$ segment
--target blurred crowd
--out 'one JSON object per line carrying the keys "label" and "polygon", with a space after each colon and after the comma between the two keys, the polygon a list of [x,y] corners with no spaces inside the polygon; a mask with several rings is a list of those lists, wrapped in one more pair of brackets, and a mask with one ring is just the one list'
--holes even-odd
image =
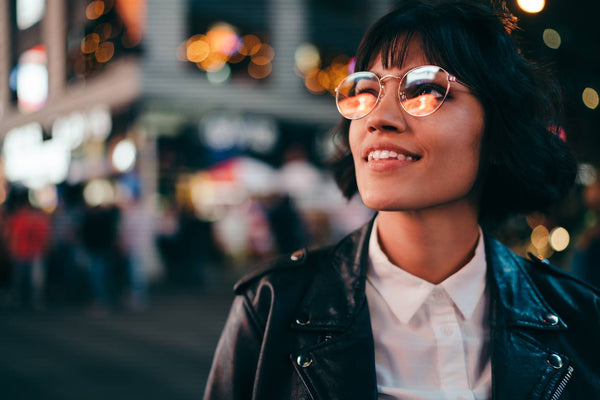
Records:
{"label": "blurred crowd", "polygon": [[[29,189],[16,186],[12,188],[7,200],[0,209],[0,223],[3,228],[0,244],[0,308],[39,310],[60,306],[76,306],[100,315],[115,311],[143,311],[150,306],[150,293],[154,290],[193,290],[199,292],[213,284],[229,285],[248,269],[277,255],[289,253],[302,247],[323,245],[329,243],[367,220],[371,213],[359,202],[345,202],[328,210],[298,206],[299,199],[284,191],[271,191],[250,196],[238,204],[228,206],[208,218],[188,203],[174,203],[162,210],[149,213],[140,197],[131,194],[109,203],[92,206],[85,201],[81,185],[61,185],[58,205],[50,212],[32,206]],[[147,257],[157,257],[151,261],[159,266],[158,271],[149,265]],[[150,253],[145,239],[150,235]]]}
{"label": "blurred crowd", "polygon": [[[153,199],[142,199],[138,190],[126,192],[113,201],[93,206],[86,202],[82,185],[60,185],[56,207],[49,211],[34,207],[30,190],[19,186],[11,187],[8,197],[0,208],[0,309],[40,310],[61,306],[78,307],[100,315],[116,311],[144,311],[150,306],[151,292],[163,290],[191,290],[198,293],[217,284],[228,287],[247,270],[278,255],[287,254],[303,247],[320,246],[332,243],[370,218],[372,214],[357,198],[349,202],[343,199],[334,184],[307,163],[295,161],[286,163],[278,172],[278,179],[261,177],[261,189],[250,192],[236,202],[213,204],[213,208],[175,199],[166,206],[148,205]],[[582,187],[578,209],[583,209],[571,246],[551,261],[600,288],[600,177]],[[528,227],[523,218],[518,227],[508,224],[504,236],[499,237],[524,255],[531,250],[530,235],[533,224]],[[217,194],[217,198],[237,197],[227,192]],[[546,219],[544,225],[557,225]],[[272,183],[268,188],[263,187],[268,180]]]}

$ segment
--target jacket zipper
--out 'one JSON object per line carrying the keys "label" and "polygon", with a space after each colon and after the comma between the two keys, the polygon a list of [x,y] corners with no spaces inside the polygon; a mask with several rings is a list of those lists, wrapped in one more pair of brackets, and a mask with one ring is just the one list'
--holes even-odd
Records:
{"label": "jacket zipper", "polygon": [[569,366],[567,372],[560,382],[550,400],[558,400],[561,396],[567,384],[570,380],[572,376],[574,370],[573,367]]}

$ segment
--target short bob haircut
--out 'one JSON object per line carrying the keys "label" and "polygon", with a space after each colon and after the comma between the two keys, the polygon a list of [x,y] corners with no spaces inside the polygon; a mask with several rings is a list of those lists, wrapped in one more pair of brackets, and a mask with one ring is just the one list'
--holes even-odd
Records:
{"label": "short bob haircut", "polygon": [[[402,67],[408,43],[413,39],[420,40],[427,60],[442,67],[472,88],[485,110],[485,130],[483,136],[479,170],[476,185],[481,194],[479,220],[490,223],[499,222],[509,215],[534,211],[543,211],[566,195],[573,185],[577,169],[577,163],[565,143],[558,138],[559,114],[558,87],[543,70],[522,56],[511,34],[516,27],[516,20],[507,10],[504,4],[488,5],[481,1],[453,0],[402,0],[391,12],[380,19],[368,30],[357,49],[355,71],[368,70],[380,53],[384,68]],[[332,164],[335,179],[345,197],[350,198],[358,191],[353,161],[348,141],[350,121],[343,119],[334,132],[339,151]]]}

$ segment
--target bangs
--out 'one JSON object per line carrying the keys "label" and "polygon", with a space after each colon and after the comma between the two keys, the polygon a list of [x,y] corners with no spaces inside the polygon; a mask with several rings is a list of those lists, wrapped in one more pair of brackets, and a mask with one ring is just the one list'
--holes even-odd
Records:
{"label": "bangs", "polygon": [[397,25],[388,24],[390,25],[382,25],[379,30],[374,30],[366,35],[364,41],[357,51],[355,71],[364,71],[372,68],[377,58],[381,58],[382,65],[385,69],[394,68],[401,69],[404,64],[408,51],[408,47],[413,40],[419,41],[424,53],[425,57],[429,63],[437,64],[451,72],[452,68],[442,55],[442,49],[432,43],[436,43],[443,48],[444,41],[434,37],[427,31],[428,27],[424,26],[419,29],[409,29],[399,30]]}

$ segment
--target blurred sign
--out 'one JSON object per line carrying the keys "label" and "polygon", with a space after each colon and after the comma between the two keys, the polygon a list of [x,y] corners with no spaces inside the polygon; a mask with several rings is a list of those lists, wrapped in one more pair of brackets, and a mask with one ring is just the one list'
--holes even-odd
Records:
{"label": "blurred sign", "polygon": [[51,139],[45,140],[42,127],[39,123],[33,123],[10,130],[6,135],[3,146],[4,163],[7,179],[14,182],[21,182],[29,187],[38,188],[48,183],[59,183],[67,179],[71,162],[71,151],[77,148],[83,143],[98,143],[103,145],[112,128],[112,117],[107,106],[99,106],[85,112],[74,112],[64,117],[57,118],[52,125]]}
{"label": "blurred sign", "polygon": [[234,115],[223,113],[211,114],[202,121],[200,131],[203,142],[211,149],[215,151],[224,151],[232,149],[247,150],[261,154],[267,154],[273,150],[278,138],[278,129],[275,121],[271,118],[259,116],[243,115]]}

